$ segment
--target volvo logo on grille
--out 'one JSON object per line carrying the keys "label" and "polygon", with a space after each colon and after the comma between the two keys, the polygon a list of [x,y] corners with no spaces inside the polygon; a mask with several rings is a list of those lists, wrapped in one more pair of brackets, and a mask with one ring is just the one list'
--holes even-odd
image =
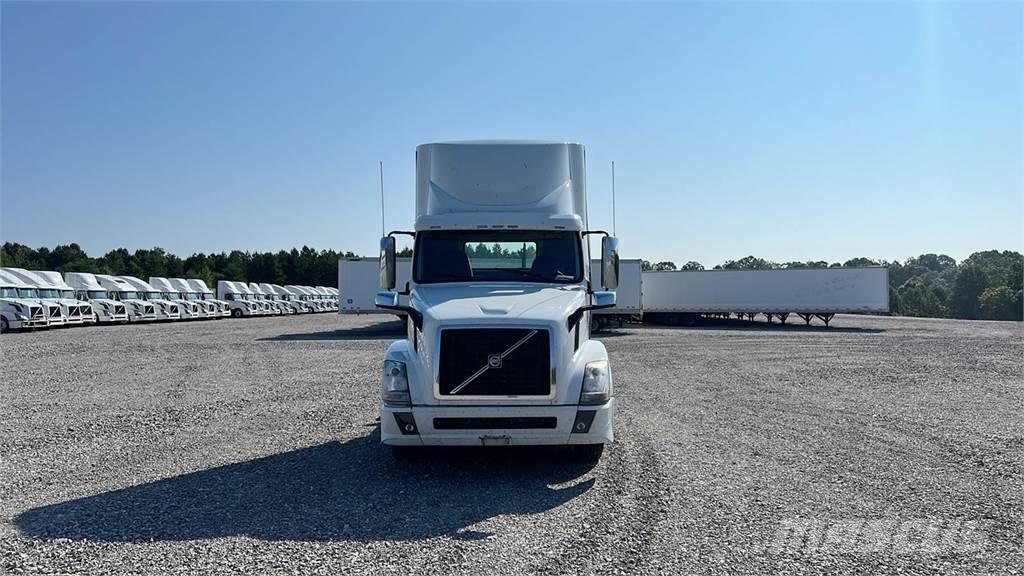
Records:
{"label": "volvo logo on grille", "polygon": [[494,368],[501,368],[502,362],[504,358],[513,352],[531,338],[539,332],[536,330],[532,330],[519,340],[513,344],[503,352],[499,354],[488,354],[487,359],[487,363],[477,371],[451,390],[449,394],[456,394],[467,386],[488,370]]}
{"label": "volvo logo on grille", "polygon": [[491,368],[500,368],[502,364],[502,354],[491,354],[488,358],[488,366]]}

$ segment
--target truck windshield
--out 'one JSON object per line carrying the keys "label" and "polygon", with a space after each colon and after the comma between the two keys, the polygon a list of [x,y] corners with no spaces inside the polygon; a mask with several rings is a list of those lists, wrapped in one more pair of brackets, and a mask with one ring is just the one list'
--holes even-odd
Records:
{"label": "truck windshield", "polygon": [[33,288],[18,288],[18,296],[25,298],[38,298],[39,296],[38,291]]}
{"label": "truck windshield", "polygon": [[161,300],[162,296],[160,292],[146,292],[145,295],[145,299],[148,300]]}
{"label": "truck windshield", "polygon": [[60,292],[55,289],[40,289],[39,292],[41,297],[46,298],[60,298]]}
{"label": "truck windshield", "polygon": [[176,293],[170,292],[169,292],[162,294],[164,295],[164,299],[169,300],[179,300],[179,295]]}
{"label": "truck windshield", "polygon": [[6,288],[0,288],[0,297],[5,298],[17,298],[18,296],[17,289],[13,288],[9,288],[5,287]]}
{"label": "truck windshield", "polygon": [[188,292],[190,293],[185,293],[185,297],[187,300],[194,301],[199,299],[198,295],[195,293]]}
{"label": "truck windshield", "polygon": [[583,279],[582,256],[579,233],[567,231],[492,230],[429,231],[418,233],[414,253],[414,281],[419,284],[449,282],[504,282],[517,281],[551,283],[577,283]]}
{"label": "truck windshield", "polygon": [[65,290],[63,289],[59,292],[61,292],[61,297],[70,299],[75,298],[75,292],[72,290]]}
{"label": "truck windshield", "polygon": [[107,299],[108,297],[107,291],[103,290],[88,290],[87,293],[88,299]]}
{"label": "truck windshield", "polygon": [[204,292],[202,296],[203,300],[213,300],[214,296],[212,292]]}

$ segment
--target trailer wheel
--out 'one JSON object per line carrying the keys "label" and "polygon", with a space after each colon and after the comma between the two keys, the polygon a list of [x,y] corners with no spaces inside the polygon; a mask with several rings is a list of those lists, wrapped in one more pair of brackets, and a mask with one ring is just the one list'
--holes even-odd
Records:
{"label": "trailer wheel", "polygon": [[595,463],[599,461],[603,453],[605,445],[603,444],[583,444],[583,445],[574,445],[574,453],[577,461],[589,463]]}
{"label": "trailer wheel", "polygon": [[7,319],[3,317],[0,317],[0,333],[7,333],[9,330],[9,323]]}
{"label": "trailer wheel", "polygon": [[390,447],[392,456],[396,461],[406,462],[415,460],[419,457],[420,452],[416,446],[391,445]]}
{"label": "trailer wheel", "polygon": [[242,316],[242,312],[241,310],[236,308],[231,311],[231,314],[233,318],[241,318]]}

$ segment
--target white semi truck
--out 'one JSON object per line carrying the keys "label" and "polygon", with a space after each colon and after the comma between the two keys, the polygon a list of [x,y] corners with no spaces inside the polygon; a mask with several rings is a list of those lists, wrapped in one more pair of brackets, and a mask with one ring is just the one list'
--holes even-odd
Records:
{"label": "white semi truck", "polygon": [[268,294],[272,294],[274,299],[284,303],[289,309],[289,313],[295,314],[308,312],[308,308],[302,303],[295,298],[281,286],[267,283],[261,283],[260,286],[263,291]]}
{"label": "white semi truck", "polygon": [[256,300],[264,306],[265,310],[268,314],[272,314],[281,315],[290,313],[291,309],[280,300],[276,298],[270,293],[264,292],[259,283],[251,282],[248,285],[249,290],[253,293]]}
{"label": "white semi truck", "polygon": [[250,291],[244,282],[224,281],[222,280],[217,283],[217,295],[218,299],[225,301],[230,309],[232,317],[239,318],[243,316],[252,316],[261,315],[263,312],[262,306],[255,302]]}
{"label": "white semi truck", "polygon": [[[97,323],[127,323],[129,319],[128,304],[111,298],[107,289],[100,285],[94,274],[67,272],[61,281],[70,288],[77,300],[90,303]],[[42,272],[42,274],[55,275],[54,280],[61,276],[56,272]]]}
{"label": "white semi truck", "polygon": [[44,306],[34,294],[35,289],[14,277],[0,273],[0,333],[5,333],[11,330],[41,328],[49,326]]}
{"label": "white semi truck", "polygon": [[209,304],[214,304],[219,311],[221,317],[227,317],[231,316],[231,310],[227,302],[216,298],[214,293],[207,285],[204,280],[198,279],[187,279],[185,281],[191,289],[196,292],[201,300]]}
{"label": "white semi truck", "polygon": [[169,278],[167,281],[174,291],[175,289],[182,299],[196,306],[201,318],[221,318],[223,315],[220,307],[217,303],[204,300],[201,293],[194,288],[189,282],[181,278]]}
{"label": "white semi truck", "polygon": [[68,323],[61,304],[56,297],[44,297],[42,293],[38,287],[16,274],[12,273],[10,269],[0,268],[0,279],[3,279],[6,283],[18,285],[18,293],[21,298],[31,299],[36,301],[43,306],[46,316],[48,327],[64,326]]}
{"label": "white semi truck", "polygon": [[162,300],[174,303],[178,309],[180,319],[197,319],[206,317],[205,306],[201,309],[198,303],[187,300],[167,278],[159,277],[150,277],[148,284],[159,291]]}
{"label": "white semi truck", "polygon": [[37,273],[20,268],[6,267],[2,270],[17,277],[27,284],[36,288],[41,299],[51,302],[56,302],[60,306],[65,325],[80,325],[94,322],[91,306],[87,303],[82,303],[75,299],[71,291],[63,292],[60,286],[49,279]]}
{"label": "white semi truck", "polygon": [[113,314],[101,314],[101,310],[97,310],[98,305],[87,298],[80,297],[74,288],[68,284],[60,273],[56,271],[33,271],[33,273],[59,289],[63,300],[76,300],[80,308],[79,313],[84,317],[83,322],[87,324],[102,322],[127,322],[127,315],[123,310],[123,305],[120,315],[113,313],[113,309],[110,310]]}
{"label": "white semi truck", "polygon": [[164,298],[163,293],[148,283],[136,277],[124,275],[118,277],[131,286],[138,294],[140,298],[153,305],[157,320],[178,320],[182,318],[181,309],[177,301],[170,301]]}
{"label": "white semi truck", "polygon": [[94,278],[108,293],[113,299],[124,303],[131,322],[152,321],[159,318],[155,304],[146,301],[142,294],[130,284],[118,276],[99,274],[95,274]]}
{"label": "white semi truck", "polygon": [[[590,338],[590,316],[593,310],[615,306],[618,265],[617,241],[601,231],[587,230],[584,147],[576,143],[494,142],[425,144],[417,147],[415,228],[412,232],[393,232],[381,239],[380,277],[383,290],[374,297],[378,308],[406,314],[406,338],[392,343],[384,356],[380,410],[381,438],[400,457],[421,445],[507,445],[538,444],[575,445],[581,458],[596,460],[613,437],[613,383],[608,355],[603,343]],[[396,291],[395,235],[406,234],[415,238],[410,288]],[[589,236],[602,235],[602,278],[591,278]]]}

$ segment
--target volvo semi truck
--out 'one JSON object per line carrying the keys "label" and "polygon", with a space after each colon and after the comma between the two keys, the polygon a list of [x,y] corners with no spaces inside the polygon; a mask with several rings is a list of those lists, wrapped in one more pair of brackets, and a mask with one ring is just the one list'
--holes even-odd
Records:
{"label": "volvo semi truck", "polygon": [[253,300],[252,295],[243,282],[223,281],[218,281],[217,288],[217,295],[218,299],[225,301],[231,311],[231,316],[237,318],[244,316],[252,316],[262,314],[262,308]]}
{"label": "volvo semi truck", "polygon": [[181,278],[168,278],[168,282],[172,289],[176,290],[182,299],[195,305],[201,318],[219,318],[223,317],[222,311],[220,307],[217,303],[204,300],[201,293],[194,288],[189,282]]}
{"label": "volvo semi truck", "polygon": [[94,278],[108,293],[111,298],[124,303],[129,316],[129,322],[153,321],[159,318],[155,304],[146,301],[143,295],[129,283],[117,276],[100,274],[95,274]]}
{"label": "volvo semi truck", "polygon": [[266,283],[261,283],[260,286],[263,291],[268,294],[272,294],[274,299],[283,303],[288,307],[289,313],[293,314],[304,313],[308,311],[307,307],[296,299],[287,291],[282,286]]}
{"label": "volvo semi truck", "polygon": [[63,314],[63,309],[60,303],[56,298],[50,297],[44,297],[38,287],[17,275],[12,273],[9,269],[0,269],[0,278],[3,278],[5,282],[18,284],[18,293],[20,297],[33,300],[39,303],[45,311],[48,327],[55,327],[67,325],[67,317]]}
{"label": "volvo semi truck", "polygon": [[[75,298],[80,301],[90,303],[97,323],[127,323],[129,319],[128,303],[112,299],[107,289],[100,285],[95,276],[90,273],[81,273],[67,272],[63,278],[63,283],[72,290]],[[58,272],[43,272],[43,274],[56,275],[55,279],[60,276]]]}
{"label": "volvo semi truck", "polygon": [[177,306],[180,319],[196,319],[205,317],[205,309],[201,310],[197,303],[189,301],[180,294],[177,289],[167,278],[159,277],[150,277],[148,284],[160,293],[160,298],[164,301],[170,302]]}
{"label": "volvo semi truck", "polygon": [[[604,344],[590,337],[590,315],[596,310],[615,306],[618,270],[617,240],[602,231],[588,229],[584,146],[575,143],[499,142],[421,144],[416,150],[415,223],[412,231],[393,231],[381,239],[379,308],[406,314],[406,337],[389,345],[383,361],[380,410],[381,440],[403,458],[422,445],[574,445],[580,457],[595,461],[613,438],[614,401],[611,365]],[[396,287],[396,240],[399,234],[413,238],[412,275],[408,286]],[[589,239],[601,237],[601,278],[591,278]]]}
{"label": "volvo semi truck", "polygon": [[136,277],[130,276],[119,276],[120,279],[132,287],[137,293],[140,298],[153,305],[157,320],[178,320],[182,317],[179,305],[176,301],[170,301],[164,298],[163,293],[148,283]]}
{"label": "volvo semi truck", "polygon": [[28,285],[37,289],[40,298],[47,302],[56,302],[60,307],[61,314],[65,325],[80,325],[94,322],[91,307],[86,303],[81,303],[75,299],[72,294],[62,292],[60,286],[35,272],[20,268],[6,267],[1,270],[17,277]]}
{"label": "volvo semi truck", "polygon": [[0,273],[0,333],[5,333],[12,330],[43,328],[49,325],[43,304],[31,294],[35,289],[14,277]]}
{"label": "volvo semi truck", "polygon": [[226,301],[216,298],[215,294],[207,285],[204,280],[198,279],[187,279],[186,281],[190,288],[196,291],[204,302],[215,304],[220,313],[221,317],[228,317],[232,315],[230,306]]}
{"label": "volvo semi truck", "polygon": [[[32,273],[41,278],[58,289],[63,300],[76,301],[79,307],[79,312],[83,319],[83,323],[88,324],[96,323],[100,322],[101,313],[96,310],[96,306],[88,298],[80,298],[75,289],[68,284],[60,273],[55,271],[32,271]],[[123,311],[118,317],[121,321],[126,321],[127,315]],[[118,320],[111,320],[109,315],[102,315],[105,317],[104,322],[113,322]]]}

